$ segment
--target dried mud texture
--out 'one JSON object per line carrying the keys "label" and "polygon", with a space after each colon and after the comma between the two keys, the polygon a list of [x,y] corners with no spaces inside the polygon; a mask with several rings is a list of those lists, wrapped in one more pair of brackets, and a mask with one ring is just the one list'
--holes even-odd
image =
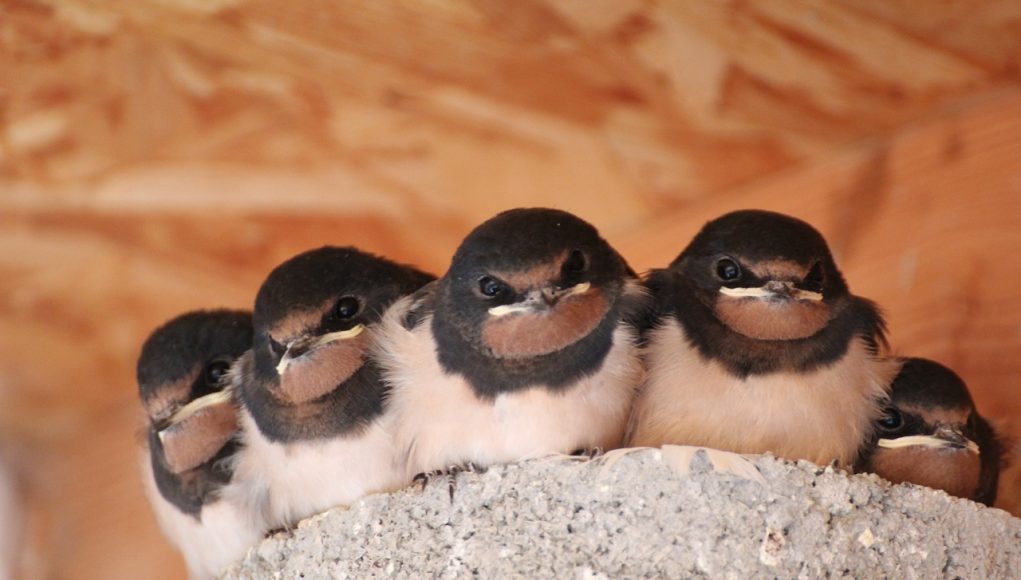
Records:
{"label": "dried mud texture", "polygon": [[363,499],[349,508],[335,509],[303,522],[294,530],[268,539],[226,572],[226,578],[463,577],[549,577],[603,578],[648,576],[736,578],[830,576],[920,578],[953,577],[1016,577],[1021,569],[1021,518],[922,487],[890,484],[872,475],[849,475],[833,469],[763,457],[753,460],[762,477],[759,481],[716,471],[703,451],[696,454],[686,475],[677,471],[668,453],[648,448],[631,453],[614,462],[555,457],[534,460],[458,475],[453,502],[445,479],[433,480],[423,492],[416,487]]}

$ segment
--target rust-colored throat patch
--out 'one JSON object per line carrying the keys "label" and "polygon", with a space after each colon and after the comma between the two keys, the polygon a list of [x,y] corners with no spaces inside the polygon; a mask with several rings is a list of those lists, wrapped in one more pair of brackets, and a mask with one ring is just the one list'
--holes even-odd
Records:
{"label": "rust-colored throat patch", "polygon": [[586,286],[583,291],[577,291],[546,308],[538,309],[513,307],[507,312],[491,313],[483,325],[482,341],[496,359],[523,359],[555,353],[579,341],[590,334],[599,324],[609,310],[610,305],[604,293],[598,289]]}
{"label": "rust-colored throat patch", "polygon": [[730,295],[721,292],[714,307],[715,316],[730,329],[747,337],[759,340],[793,340],[806,338],[814,335],[823,329],[830,320],[830,307],[821,300],[804,300],[793,298],[773,298],[767,295],[759,296]]}
{"label": "rust-colored throat patch", "polygon": [[276,396],[286,402],[292,404],[300,404],[310,402],[332,391],[344,383],[364,365],[367,342],[364,332],[354,336],[318,344],[299,356],[289,360],[282,370]]}

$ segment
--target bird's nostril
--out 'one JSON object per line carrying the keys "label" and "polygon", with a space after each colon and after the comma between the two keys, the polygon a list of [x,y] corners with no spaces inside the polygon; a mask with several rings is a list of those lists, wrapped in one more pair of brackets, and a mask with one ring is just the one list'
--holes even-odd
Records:
{"label": "bird's nostril", "polygon": [[946,441],[956,446],[962,447],[966,444],[967,440],[961,432],[957,429],[944,426],[937,429],[936,434],[937,437]]}
{"label": "bird's nostril", "polygon": [[555,304],[558,300],[560,295],[555,289],[551,288],[543,288],[541,291],[541,295],[543,300],[546,304],[551,306]]}
{"label": "bird's nostril", "polygon": [[299,357],[304,354],[309,350],[310,343],[305,341],[291,343],[288,347],[287,350],[288,357],[292,359]]}

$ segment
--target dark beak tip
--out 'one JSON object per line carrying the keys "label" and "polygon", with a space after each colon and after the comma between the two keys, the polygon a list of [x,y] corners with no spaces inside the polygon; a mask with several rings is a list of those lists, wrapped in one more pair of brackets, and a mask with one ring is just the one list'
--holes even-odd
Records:
{"label": "dark beak tip", "polygon": [[770,292],[776,295],[786,297],[791,295],[794,289],[791,285],[783,281],[774,280],[766,283],[765,288]]}
{"label": "dark beak tip", "polygon": [[967,439],[962,436],[957,436],[949,439],[949,440],[952,445],[962,447],[966,447]]}
{"label": "dark beak tip", "polygon": [[288,343],[285,351],[289,358],[293,359],[301,356],[312,350],[312,349],[319,337],[314,335],[304,335]]}
{"label": "dark beak tip", "polygon": [[935,434],[935,436],[944,441],[946,441],[949,447],[955,449],[963,449],[967,447],[968,440],[963,433],[955,429],[940,429]]}
{"label": "dark beak tip", "polygon": [[554,289],[548,288],[544,288],[539,293],[541,297],[542,304],[548,307],[552,307],[558,302],[559,298],[559,293]]}

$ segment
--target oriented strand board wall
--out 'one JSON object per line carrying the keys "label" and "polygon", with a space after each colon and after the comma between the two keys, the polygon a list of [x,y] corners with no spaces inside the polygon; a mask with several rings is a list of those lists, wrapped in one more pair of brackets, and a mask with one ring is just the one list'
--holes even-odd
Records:
{"label": "oriented strand board wall", "polygon": [[182,568],[159,536],[141,496],[133,454],[138,439],[133,366],[141,342],[154,325],[188,308],[249,305],[263,275],[296,251],[327,243],[356,245],[441,272],[461,236],[492,213],[516,205],[553,205],[574,211],[595,223],[639,270],[665,264],[706,220],[730,209],[765,206],[812,220],[828,236],[854,290],[883,304],[899,351],[936,357],[957,368],[973,388],[981,410],[1001,420],[1021,419],[1021,303],[1021,3],[1010,0],[932,4],[921,12],[909,1],[867,0],[851,3],[542,0],[451,2],[0,0],[0,451],[16,469],[28,505],[25,577],[178,577]]}

